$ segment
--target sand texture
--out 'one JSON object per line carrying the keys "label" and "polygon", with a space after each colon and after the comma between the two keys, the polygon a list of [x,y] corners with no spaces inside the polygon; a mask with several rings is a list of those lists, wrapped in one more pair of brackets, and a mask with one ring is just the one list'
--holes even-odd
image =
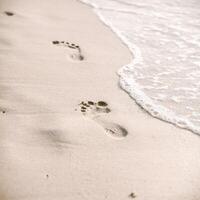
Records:
{"label": "sand texture", "polygon": [[1,0],[0,9],[0,112],[0,200],[124,200],[128,199],[149,200],[200,200],[199,188],[200,184],[200,138],[188,131],[182,130],[171,125],[153,118],[137,106],[134,102],[119,86],[118,81],[117,70],[132,59],[129,51],[109,28],[103,24],[94,13],[91,8],[75,0]]}

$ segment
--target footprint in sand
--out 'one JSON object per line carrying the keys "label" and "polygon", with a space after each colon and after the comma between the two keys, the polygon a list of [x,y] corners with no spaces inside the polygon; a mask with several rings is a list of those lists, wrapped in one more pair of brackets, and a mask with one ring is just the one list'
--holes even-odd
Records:
{"label": "footprint in sand", "polygon": [[84,55],[83,57],[82,52],[80,46],[73,43],[71,43],[63,41],[52,41],[52,45],[53,44],[58,46],[67,47],[68,50],[70,50],[70,57],[71,59],[76,61],[80,61],[84,60]]}
{"label": "footprint in sand", "polygon": [[108,121],[107,121],[102,118],[103,114],[107,114],[111,112],[111,110],[106,102],[102,101],[95,102],[91,101],[84,102],[82,101],[79,105],[80,110],[82,114],[92,119],[102,126],[106,132],[106,134],[116,139],[121,139],[125,138],[128,134],[128,132],[125,128],[120,125],[119,124]]}

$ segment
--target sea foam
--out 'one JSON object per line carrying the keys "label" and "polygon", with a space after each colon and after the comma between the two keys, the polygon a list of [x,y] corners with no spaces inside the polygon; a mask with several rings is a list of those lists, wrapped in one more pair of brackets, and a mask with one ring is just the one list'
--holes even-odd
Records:
{"label": "sea foam", "polygon": [[133,57],[132,61],[127,65],[123,66],[118,72],[120,79],[120,85],[137,103],[153,116],[157,118],[174,124],[178,126],[192,131],[197,134],[200,134],[200,41],[200,2],[191,0],[145,0],[141,1],[135,0],[80,0],[83,2],[92,6],[95,12],[104,23],[112,29],[122,41],[127,45],[131,52]]}

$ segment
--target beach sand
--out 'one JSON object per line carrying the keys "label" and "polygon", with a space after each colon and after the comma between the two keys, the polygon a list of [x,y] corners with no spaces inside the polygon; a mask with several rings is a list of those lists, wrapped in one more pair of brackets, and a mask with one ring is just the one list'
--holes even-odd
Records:
{"label": "beach sand", "polygon": [[110,200],[123,200],[127,199],[150,200],[200,200],[199,188],[200,184],[200,139],[197,135],[151,117],[143,110],[120,88],[117,70],[124,65],[129,63],[131,59],[130,51],[109,28],[102,23],[89,6],[74,0],[34,0],[1,0],[0,26],[0,48],[1,63],[0,72],[0,125],[1,129],[0,140],[0,200]]}

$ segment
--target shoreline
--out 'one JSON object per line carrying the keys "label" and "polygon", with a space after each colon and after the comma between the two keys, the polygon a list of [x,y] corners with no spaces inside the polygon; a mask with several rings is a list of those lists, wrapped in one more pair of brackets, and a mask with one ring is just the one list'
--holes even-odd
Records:
{"label": "shoreline", "polygon": [[[2,114],[0,123],[2,128],[0,149],[1,155],[0,173],[1,177],[0,199],[4,200],[17,199],[42,199],[46,200],[61,199],[75,200],[92,199],[96,200],[105,199],[113,200],[120,199],[130,199],[132,192],[138,200],[152,199],[157,200],[197,200],[200,195],[198,189],[199,182],[198,175],[200,164],[199,158],[200,146],[199,138],[187,131],[156,119],[149,115],[140,108],[117,83],[119,78],[116,73],[119,68],[130,61],[131,56],[129,50],[111,30],[102,23],[89,6],[74,0],[60,1],[50,0],[42,3],[38,0],[33,3],[25,0],[15,1],[11,0],[2,2],[2,9],[0,22],[3,26],[0,46],[5,50],[1,51],[2,61],[1,74],[1,110],[6,111]],[[80,48],[85,60],[79,60],[79,53],[72,43]],[[13,16],[7,16],[2,12],[9,9]]]}
{"label": "shoreline", "polygon": [[[130,62],[125,65],[124,65],[117,70],[117,73],[119,77],[119,82],[121,89],[125,91],[141,109],[143,109],[151,116],[157,119],[173,125],[179,128],[189,131],[194,134],[198,136],[200,136],[198,127],[193,124],[186,118],[180,116],[174,113],[174,111],[170,110],[167,108],[161,105],[156,105],[156,102],[155,102],[141,90],[139,85],[131,78],[131,81],[126,74],[126,71],[133,71],[135,65],[140,64],[140,63],[143,59],[139,47],[134,44],[129,42],[125,36],[108,20],[105,19],[105,18],[98,9],[99,9],[97,4],[93,3],[88,3],[87,0],[78,0],[82,3],[89,6],[98,17],[99,17],[100,21],[112,31],[129,50],[132,58],[131,58]],[[131,82],[131,84],[128,83]]]}

